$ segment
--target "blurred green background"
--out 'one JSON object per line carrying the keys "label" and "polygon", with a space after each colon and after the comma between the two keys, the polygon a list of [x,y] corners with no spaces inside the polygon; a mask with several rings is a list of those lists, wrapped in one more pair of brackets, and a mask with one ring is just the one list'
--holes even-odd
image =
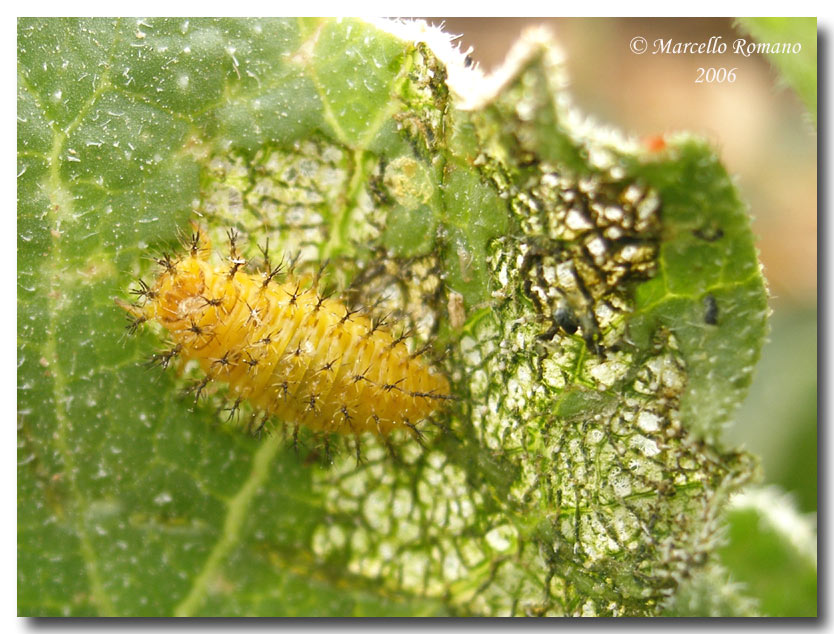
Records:
{"label": "blurred green background", "polygon": [[[751,207],[753,224],[772,297],[772,330],[747,401],[726,434],[728,445],[741,445],[761,457],[767,483],[778,484],[791,494],[802,512],[817,511],[816,410],[817,160],[815,126],[799,98],[783,82],[768,60],[758,55],[669,55],[633,54],[628,47],[633,36],[644,36],[651,43],[657,38],[700,42],[719,35],[731,50],[733,41],[740,37],[752,41],[730,18],[425,18],[433,24],[445,23],[446,32],[458,34],[462,50],[473,47],[472,57],[486,73],[498,66],[525,27],[544,25],[552,30],[563,50],[569,81],[568,91],[580,112],[642,139],[677,131],[691,131],[712,141]],[[697,67],[737,67],[735,83],[695,83]]]}

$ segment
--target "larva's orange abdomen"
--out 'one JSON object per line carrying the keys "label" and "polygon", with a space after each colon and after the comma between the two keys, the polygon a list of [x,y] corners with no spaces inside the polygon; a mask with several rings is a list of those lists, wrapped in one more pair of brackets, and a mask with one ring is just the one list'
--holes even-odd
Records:
{"label": "larva's orange abdomen", "polygon": [[434,412],[450,393],[447,379],[410,354],[405,342],[365,316],[350,311],[339,301],[318,296],[318,291],[293,278],[280,284],[228,267],[218,269],[194,252],[161,273],[142,307],[134,308],[142,319],[159,321],[169,332],[181,357],[198,360],[207,378],[228,383],[231,396],[249,401],[255,408],[288,423],[302,424],[319,431],[353,434],[369,431],[384,435],[397,428],[414,430],[414,425]]}

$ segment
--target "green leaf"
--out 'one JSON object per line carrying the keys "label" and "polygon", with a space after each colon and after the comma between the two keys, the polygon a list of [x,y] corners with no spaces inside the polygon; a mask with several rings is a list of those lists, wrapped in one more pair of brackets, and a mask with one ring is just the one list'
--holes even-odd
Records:
{"label": "green leaf", "polygon": [[[786,83],[796,92],[811,115],[813,122],[816,127],[817,110],[817,17],[756,17],[754,18],[739,18],[738,22],[741,28],[757,40],[748,44],[766,45],[765,53],[771,63],[779,72]],[[782,44],[790,44],[792,53],[782,52]],[[770,51],[775,47],[780,47],[778,52]]]}
{"label": "green leaf", "polygon": [[[766,296],[744,205],[711,148],[687,135],[668,139],[666,148],[654,153],[584,125],[563,103],[559,65],[547,36],[526,35],[499,82],[480,79],[443,34],[416,25],[349,20],[201,19],[118,20],[23,19],[18,22],[18,452],[18,608],[20,615],[288,615],[660,614],[685,580],[708,572],[725,501],[755,473],[752,457],[722,446],[719,433],[744,395],[765,334]],[[299,269],[313,271],[328,257],[327,283],[363,304],[389,311],[444,357],[436,362],[452,381],[455,400],[421,427],[425,439],[363,437],[357,463],[352,440],[301,434],[298,452],[277,421],[261,439],[224,422],[222,390],[197,405],[180,395],[191,374],[186,366],[163,373],[141,367],[163,334],[152,328],[129,338],[114,297],[125,299],[135,277],[155,275],[150,257],[169,249],[197,218],[220,249],[230,226],[242,232],[241,248],[251,260],[268,239],[271,253],[297,254]]]}
{"label": "green leaf", "polygon": [[764,616],[817,617],[817,539],[815,518],[811,515],[800,515],[791,500],[774,487],[751,490],[737,497],[727,513],[728,541],[720,550],[721,560],[733,574],[734,578],[745,585],[746,594],[758,600],[759,610]]}

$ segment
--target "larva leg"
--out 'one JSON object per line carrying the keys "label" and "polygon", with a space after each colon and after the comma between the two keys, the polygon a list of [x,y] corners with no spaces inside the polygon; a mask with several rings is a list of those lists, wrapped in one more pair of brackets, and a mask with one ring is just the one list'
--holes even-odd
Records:
{"label": "larva leg", "polygon": [[[262,417],[258,426],[251,433],[259,438],[261,433],[264,428],[270,417],[269,413],[267,411]],[[253,423],[257,418],[257,412],[253,414]]]}
{"label": "larva leg", "polygon": [[324,452],[325,460],[325,464],[328,465],[332,464],[332,459],[330,441],[329,434],[325,432],[322,434],[323,440]]}
{"label": "larva leg", "polygon": [[425,447],[423,440],[423,433],[412,423],[407,419],[404,419],[404,423],[409,430],[415,440],[423,447]]}
{"label": "larva leg", "polygon": [[297,457],[298,453],[299,441],[298,443],[299,426],[300,426],[298,422],[295,422],[293,428],[292,437],[292,441],[293,449]]}
{"label": "larva leg", "polygon": [[356,465],[358,466],[362,463],[360,435],[358,433],[354,433],[353,437],[354,439],[355,449]]}
{"label": "larva leg", "polygon": [[391,442],[389,437],[382,431],[379,418],[375,415],[372,416],[375,424],[377,433],[383,442],[392,460],[397,463],[401,463],[400,457],[397,453],[395,448]]}

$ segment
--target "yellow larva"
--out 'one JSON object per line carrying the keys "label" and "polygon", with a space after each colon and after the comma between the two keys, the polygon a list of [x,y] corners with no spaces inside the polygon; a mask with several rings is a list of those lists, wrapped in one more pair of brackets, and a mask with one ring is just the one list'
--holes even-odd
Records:
{"label": "yellow larva", "polygon": [[209,263],[206,249],[199,248],[200,233],[193,237],[190,251],[177,260],[166,256],[159,261],[163,268],[152,286],[143,284],[135,293],[144,298],[144,304],[117,303],[136,318],[136,322],[157,321],[167,330],[174,344],[165,361],[172,355],[197,360],[206,376],[197,391],[213,380],[228,383],[231,399],[249,401],[255,410],[284,422],[308,427],[316,431],[358,434],[368,431],[385,436],[397,428],[417,433],[415,425],[440,407],[450,394],[447,378],[410,353],[402,336],[396,338],[383,324],[348,308],[338,300],[321,296],[313,279],[290,276],[278,284],[278,268],[254,274],[247,273],[232,241],[230,265],[218,267]]}

